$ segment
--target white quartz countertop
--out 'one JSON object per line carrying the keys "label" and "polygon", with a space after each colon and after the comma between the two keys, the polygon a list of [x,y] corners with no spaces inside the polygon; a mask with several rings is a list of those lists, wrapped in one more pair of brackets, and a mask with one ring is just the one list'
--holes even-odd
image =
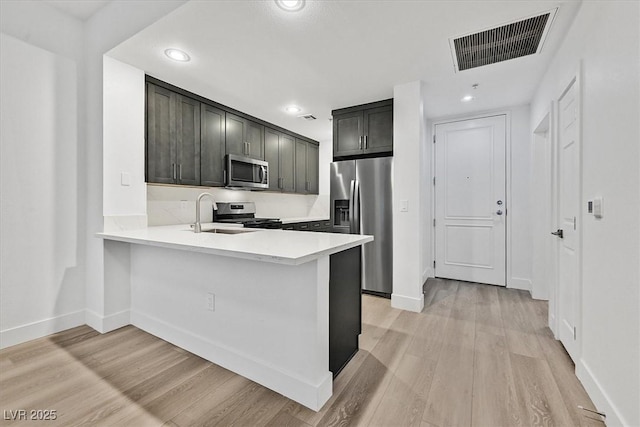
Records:
{"label": "white quartz countertop", "polygon": [[297,223],[302,222],[323,221],[327,221],[331,220],[327,217],[296,217],[292,218],[282,218],[280,219],[283,224]]}
{"label": "white quartz countertop", "polygon": [[135,230],[102,232],[96,234],[103,239],[204,253],[290,265],[298,265],[373,241],[373,236],[329,233],[314,233],[302,231],[293,231],[258,229],[242,229],[252,231],[236,234],[222,234],[205,232],[213,228],[239,229],[234,225],[202,224],[203,233],[194,233],[188,224],[177,225],[152,227]]}

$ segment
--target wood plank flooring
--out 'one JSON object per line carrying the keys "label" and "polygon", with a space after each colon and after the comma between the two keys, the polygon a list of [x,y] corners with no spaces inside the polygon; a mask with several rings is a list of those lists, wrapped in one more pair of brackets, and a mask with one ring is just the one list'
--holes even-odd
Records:
{"label": "wood plank flooring", "polygon": [[[545,302],[532,300],[527,292],[482,285],[438,279],[425,284],[425,308],[421,314],[392,309],[388,300],[363,295],[363,328],[360,350],[335,381],[333,396],[320,412],[314,412],[274,392],[131,326],[104,335],[84,326],[0,351],[0,425],[203,426],[439,426],[603,426],[597,416],[577,409],[577,405],[595,409],[573,372],[574,367],[561,344],[555,340],[547,326],[547,306]],[[56,421],[30,421],[10,420],[10,411],[21,410],[56,410]]]}

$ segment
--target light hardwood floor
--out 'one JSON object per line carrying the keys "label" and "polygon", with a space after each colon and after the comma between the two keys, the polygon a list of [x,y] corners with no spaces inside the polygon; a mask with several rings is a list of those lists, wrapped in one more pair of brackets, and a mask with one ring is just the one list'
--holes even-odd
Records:
{"label": "light hardwood floor", "polygon": [[[33,422],[34,425],[185,426],[195,425],[280,426],[526,426],[602,426],[599,417],[578,409],[577,404],[593,409],[593,404],[575,376],[572,362],[546,326],[547,306],[545,302],[532,300],[527,292],[446,280],[432,280],[425,287],[425,308],[421,314],[391,309],[388,300],[363,296],[363,329],[360,350],[334,383],[334,395],[319,413],[314,412],[276,393],[131,326],[103,335],[84,326],[3,350],[0,354],[0,407],[6,419],[8,411],[38,409],[57,411],[57,421]],[[0,425],[26,425],[30,422],[0,419]]]}

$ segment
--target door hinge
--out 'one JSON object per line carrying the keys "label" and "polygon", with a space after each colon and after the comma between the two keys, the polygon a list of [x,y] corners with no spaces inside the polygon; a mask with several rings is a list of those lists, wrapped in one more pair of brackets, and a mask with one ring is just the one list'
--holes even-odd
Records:
{"label": "door hinge", "polygon": [[436,220],[434,217],[433,221],[433,225],[435,228],[436,224]]}
{"label": "door hinge", "polygon": [[573,339],[576,340],[577,334],[576,328],[574,325],[573,330]]}
{"label": "door hinge", "polygon": [[576,217],[573,217],[573,229],[576,230]]}
{"label": "door hinge", "polygon": [[433,142],[435,145],[436,141],[436,137],[437,136],[433,135]]}
{"label": "door hinge", "polygon": [[436,183],[436,179],[437,178],[433,177],[433,184],[435,187]]}
{"label": "door hinge", "polygon": [[437,267],[436,266],[436,262],[434,259],[433,264],[433,268]]}

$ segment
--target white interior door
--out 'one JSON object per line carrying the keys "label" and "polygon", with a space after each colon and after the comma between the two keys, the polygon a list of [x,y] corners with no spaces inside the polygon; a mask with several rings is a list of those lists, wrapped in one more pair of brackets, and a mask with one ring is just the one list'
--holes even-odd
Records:
{"label": "white interior door", "polygon": [[506,285],[506,115],[468,120],[436,125],[435,158],[435,275],[439,277],[499,285]]}
{"label": "white interior door", "polygon": [[557,223],[559,228],[555,233],[558,239],[558,318],[559,338],[572,358],[576,360],[578,348],[576,344],[579,301],[579,285],[580,235],[579,231],[580,193],[580,151],[579,128],[579,106],[575,79],[558,100],[558,216]]}

